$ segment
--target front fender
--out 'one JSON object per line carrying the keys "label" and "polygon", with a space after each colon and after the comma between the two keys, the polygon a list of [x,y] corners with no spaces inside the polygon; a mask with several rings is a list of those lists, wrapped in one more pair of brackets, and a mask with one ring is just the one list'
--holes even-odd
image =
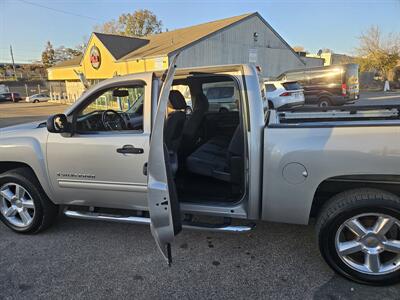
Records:
{"label": "front fender", "polygon": [[11,163],[24,164],[30,167],[33,171],[42,187],[50,199],[55,199],[51,188],[47,172],[46,157],[46,143],[41,144],[38,139],[31,137],[9,137],[9,138],[0,138],[0,163]]}

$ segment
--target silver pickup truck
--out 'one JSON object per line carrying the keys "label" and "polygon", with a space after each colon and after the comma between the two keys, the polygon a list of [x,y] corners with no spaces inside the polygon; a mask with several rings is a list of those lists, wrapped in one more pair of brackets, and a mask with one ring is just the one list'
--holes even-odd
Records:
{"label": "silver pickup truck", "polygon": [[[399,110],[395,107],[375,109],[358,108],[320,111],[309,109],[286,111],[264,110],[264,91],[255,67],[248,65],[218,66],[176,70],[174,61],[166,72],[134,74],[105,80],[85,92],[78,101],[63,114],[51,116],[47,122],[26,124],[0,129],[0,218],[5,225],[19,233],[36,233],[49,227],[61,210],[68,217],[92,220],[104,220],[149,225],[158,246],[167,261],[171,263],[171,243],[182,228],[210,230],[225,232],[245,232],[252,229],[255,220],[303,224],[316,223],[316,234],[322,256],[336,272],[358,282],[380,285],[396,283],[400,278],[400,134]],[[209,102],[202,89],[203,85],[217,82],[231,82],[235,88],[237,110],[227,112],[209,111]],[[179,89],[183,86],[189,87],[193,106],[193,114],[185,115],[186,102]]]}

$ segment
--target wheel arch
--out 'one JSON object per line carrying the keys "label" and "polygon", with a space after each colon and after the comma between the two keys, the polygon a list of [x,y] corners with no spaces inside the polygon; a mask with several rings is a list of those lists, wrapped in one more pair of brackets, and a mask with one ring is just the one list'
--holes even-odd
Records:
{"label": "wheel arch", "polygon": [[40,180],[40,176],[38,176],[38,172],[32,166],[25,162],[17,161],[2,161],[4,162],[0,162],[0,174],[17,169],[21,168],[25,168],[29,170],[37,180],[40,184],[40,188],[44,191],[48,198],[54,203],[54,202],[51,197],[52,195],[49,184],[48,183],[45,179]]}
{"label": "wheel arch", "polygon": [[314,194],[314,195],[309,218],[313,218],[317,216],[326,202],[334,196],[342,192],[354,189],[363,188],[372,188],[392,193],[398,196],[400,195],[400,175],[372,174],[366,175],[354,175],[336,176],[325,179],[319,184]]}
{"label": "wheel arch", "polygon": [[45,149],[44,145],[42,145],[36,137],[16,137],[14,138],[7,138],[0,140],[0,174],[10,170],[22,167],[27,167],[32,171],[45,193],[51,201],[55,203],[53,199],[57,199],[53,196],[53,191],[50,184],[47,168]]}
{"label": "wheel arch", "polygon": [[324,91],[318,94],[318,101],[322,99],[323,98],[329,98],[327,99],[332,100],[333,94],[330,93],[326,91]]}

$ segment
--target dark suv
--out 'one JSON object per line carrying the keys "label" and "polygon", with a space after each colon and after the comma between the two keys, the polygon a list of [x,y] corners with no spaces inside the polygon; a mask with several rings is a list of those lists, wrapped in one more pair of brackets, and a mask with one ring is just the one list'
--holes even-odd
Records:
{"label": "dark suv", "polygon": [[11,92],[13,93],[9,92],[8,93],[4,93],[0,94],[0,102],[3,101],[8,101],[17,102],[21,100],[22,100],[22,98],[19,93]]}
{"label": "dark suv", "polygon": [[353,102],[359,98],[359,89],[358,66],[357,64],[345,64],[343,65],[338,65],[290,71],[285,72],[278,77],[279,80],[283,80],[298,81],[304,89],[305,104],[317,104],[321,107],[330,106],[335,106]]}

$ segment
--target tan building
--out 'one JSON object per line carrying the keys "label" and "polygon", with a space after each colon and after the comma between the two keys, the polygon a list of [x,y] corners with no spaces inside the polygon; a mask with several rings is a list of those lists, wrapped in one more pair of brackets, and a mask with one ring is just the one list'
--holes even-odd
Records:
{"label": "tan building", "polygon": [[276,76],[287,70],[307,68],[307,63],[302,60],[276,31],[257,13],[251,13],[157,34],[139,38],[97,33],[92,33],[84,54],[72,60],[64,62],[48,69],[48,79],[56,85],[65,87],[62,92],[52,93],[55,99],[63,98],[68,102],[73,102],[80,96],[84,89],[79,74],[83,74],[90,84],[104,79],[126,74],[166,69],[170,60],[177,52],[181,53],[176,64],[180,67],[189,67],[211,65],[247,63],[253,63],[261,67],[263,76]]}

